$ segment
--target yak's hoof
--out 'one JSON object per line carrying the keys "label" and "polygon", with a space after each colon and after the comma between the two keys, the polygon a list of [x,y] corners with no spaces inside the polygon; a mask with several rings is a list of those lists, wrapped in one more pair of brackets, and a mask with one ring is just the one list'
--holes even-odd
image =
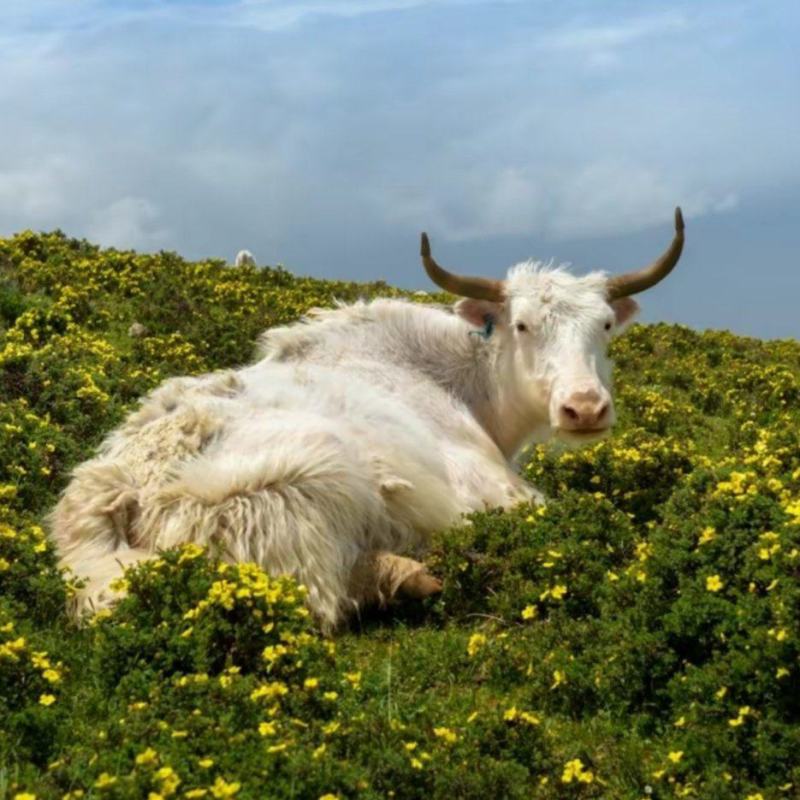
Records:
{"label": "yak's hoof", "polygon": [[399,587],[399,593],[406,598],[420,600],[441,593],[443,585],[440,580],[423,569],[406,578]]}

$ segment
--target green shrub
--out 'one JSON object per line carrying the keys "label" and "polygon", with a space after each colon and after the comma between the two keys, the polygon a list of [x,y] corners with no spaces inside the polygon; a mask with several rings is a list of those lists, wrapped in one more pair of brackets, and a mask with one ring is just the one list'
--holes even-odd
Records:
{"label": "green shrub", "polygon": [[[635,326],[615,343],[618,425],[613,438],[579,451],[535,446],[523,455],[521,472],[549,497],[547,505],[483,512],[434,538],[428,561],[444,581],[444,594],[425,603],[365,613],[332,642],[319,637],[303,608],[303,590],[288,579],[270,579],[252,565],[224,565],[192,546],[169,552],[126,573],[124,599],[89,625],[75,626],[64,613],[73,586],[62,577],[41,525],[70,472],[143,395],[167,377],[237,365],[250,358],[255,338],[265,327],[291,322],[313,307],[379,295],[406,296],[392,287],[299,279],[281,268],[231,268],[218,261],[187,262],[172,252],[147,255],[107,250],[62,235],[26,233],[0,241],[0,797],[75,798],[449,798],[701,798],[775,800],[797,796],[800,783],[800,345],[793,341],[768,342],[668,325]],[[134,321],[145,327],[144,336],[128,334]]]}

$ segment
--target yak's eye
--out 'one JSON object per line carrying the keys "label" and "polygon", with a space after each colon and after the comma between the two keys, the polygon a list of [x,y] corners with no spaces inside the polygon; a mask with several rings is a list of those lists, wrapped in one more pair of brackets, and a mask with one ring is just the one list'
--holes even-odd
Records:
{"label": "yak's eye", "polygon": [[516,328],[518,332],[525,332],[528,330],[526,325],[522,322],[518,322],[517,324],[516,322]]}
{"label": "yak's eye", "polygon": [[612,327],[612,323],[609,321],[607,321],[604,326],[604,327],[606,331],[610,331]]}

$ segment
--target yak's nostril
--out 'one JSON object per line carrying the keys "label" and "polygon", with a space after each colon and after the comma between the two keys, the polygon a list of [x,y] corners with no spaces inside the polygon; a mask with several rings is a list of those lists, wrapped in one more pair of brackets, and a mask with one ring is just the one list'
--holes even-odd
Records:
{"label": "yak's nostril", "polygon": [[562,428],[574,431],[594,431],[606,428],[610,423],[612,408],[611,400],[607,397],[601,397],[597,392],[577,392],[572,395],[559,407],[559,421]]}
{"label": "yak's nostril", "polygon": [[566,417],[573,421],[579,420],[580,414],[575,409],[570,406],[563,406],[562,410]]}

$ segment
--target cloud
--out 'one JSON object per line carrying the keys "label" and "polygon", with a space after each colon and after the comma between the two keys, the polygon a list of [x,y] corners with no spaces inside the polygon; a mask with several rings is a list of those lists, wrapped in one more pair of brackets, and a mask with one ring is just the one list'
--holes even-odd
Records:
{"label": "cloud", "polygon": [[648,39],[659,38],[672,34],[685,32],[690,25],[685,14],[673,12],[636,16],[616,24],[601,23],[589,24],[575,24],[550,31],[541,41],[540,46],[544,49],[582,53],[612,50]]}
{"label": "cloud", "polygon": [[134,248],[143,249],[158,249],[169,241],[170,231],[161,225],[160,215],[155,205],[144,197],[122,197],[92,214],[87,229],[87,235],[91,240],[104,246],[126,249]]}
{"label": "cloud", "polygon": [[370,14],[409,10],[423,6],[453,4],[455,0],[325,0],[325,2],[274,2],[270,0],[245,0],[230,7],[228,20],[229,24],[235,24],[267,31],[277,30],[297,23],[307,18],[330,17],[352,18]]}
{"label": "cloud", "polygon": [[25,220],[26,227],[57,226],[60,218],[68,210],[70,202],[70,186],[79,184],[79,176],[73,166],[65,158],[58,156],[50,156],[39,161],[33,160],[20,167],[0,168],[0,224],[5,219]]}
{"label": "cloud", "polygon": [[427,226],[452,241],[471,241],[500,236],[534,236],[554,241],[623,234],[642,230],[670,219],[673,207],[680,202],[686,215],[695,218],[708,214],[723,213],[736,207],[739,197],[733,192],[714,192],[700,189],[681,176],[625,160],[597,160],[577,168],[509,167],[468,182],[458,199],[454,199],[449,183],[421,193],[382,197],[382,208],[390,222],[415,228]]}
{"label": "cloud", "polygon": [[[23,32],[40,34],[44,31],[106,30],[135,23],[167,22],[195,27],[205,26],[217,28],[227,26],[249,28],[265,32],[281,30],[307,20],[326,18],[352,19],[368,15],[406,11],[426,7],[442,7],[484,5],[486,0],[173,0],[168,4],[151,0],[118,0],[112,3],[101,0],[4,0],[3,16],[7,27]],[[499,5],[520,2],[525,0],[497,0]]]}
{"label": "cloud", "polygon": [[798,127],[787,23],[774,12],[747,13],[746,5],[673,3],[668,11],[646,13],[639,4],[484,2],[480,0],[380,0],[180,2],[73,0],[7,1],[0,69],[14,79],[0,82],[0,228],[57,227],[119,246],[166,247],[195,255],[229,255],[247,246],[265,260],[283,260],[301,270],[367,269],[387,243],[422,229],[458,243],[527,236],[562,241],[637,233],[668,220],[677,202],[694,218],[727,214],[780,185],[800,184],[800,156],[789,133]]}

